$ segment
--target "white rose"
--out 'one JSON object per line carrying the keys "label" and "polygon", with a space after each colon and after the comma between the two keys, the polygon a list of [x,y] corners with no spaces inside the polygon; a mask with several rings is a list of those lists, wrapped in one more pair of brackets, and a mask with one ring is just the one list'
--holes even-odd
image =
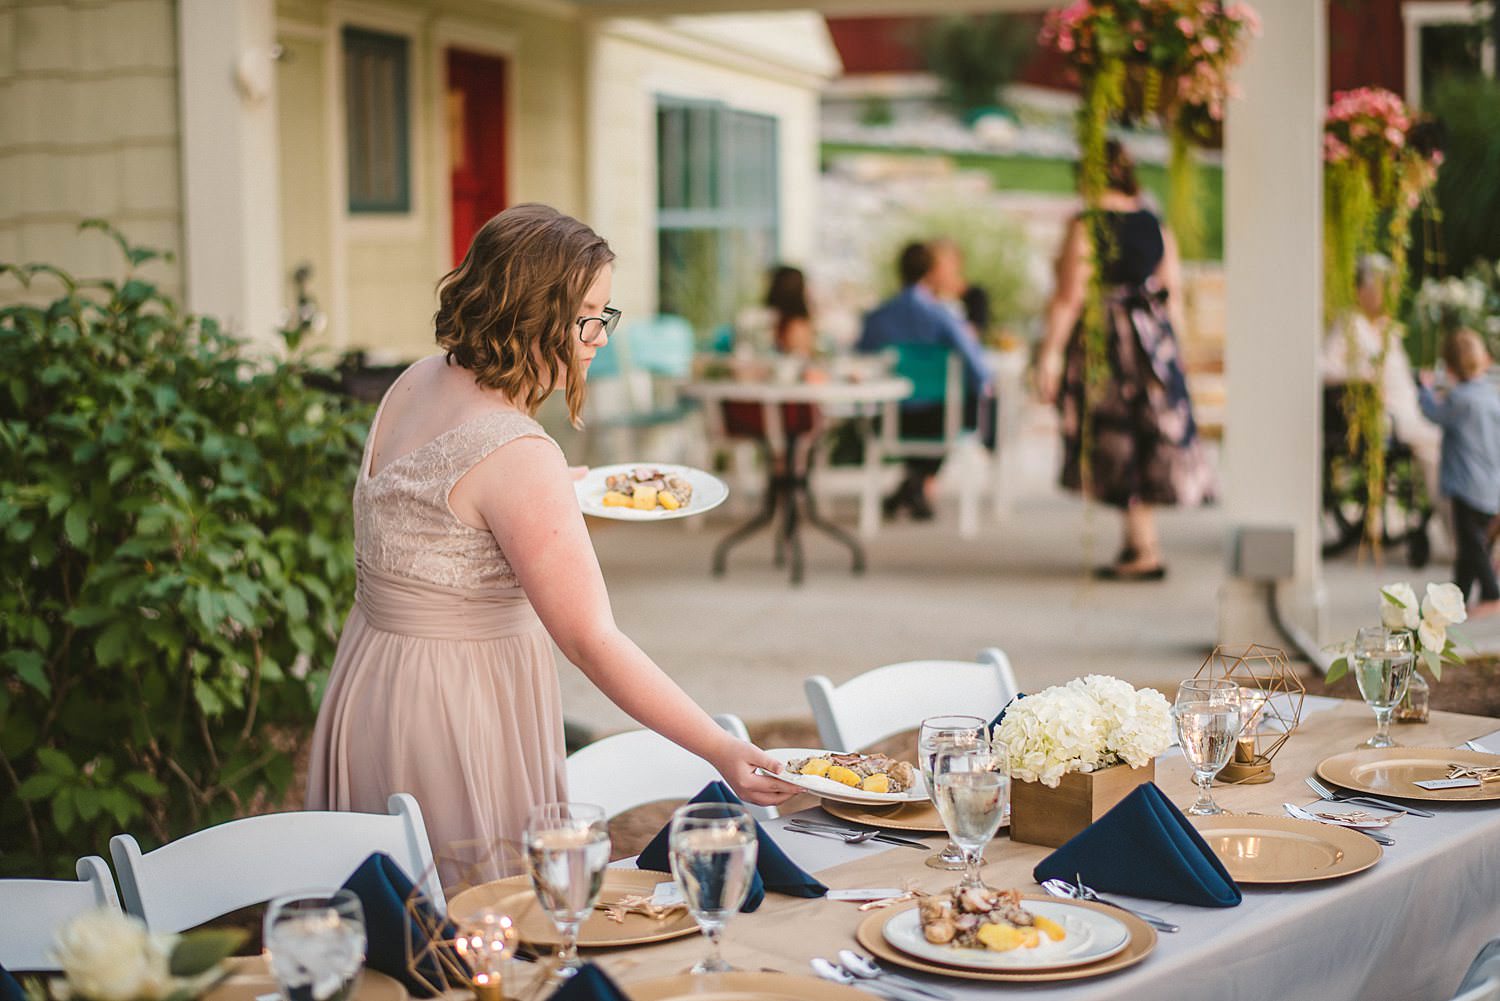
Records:
{"label": "white rose", "polygon": [[[1406,581],[1388,585],[1382,588],[1381,615],[1383,625],[1389,629],[1415,629],[1420,621],[1421,615],[1417,597],[1412,587]],[[1395,601],[1387,600],[1387,596]]]}
{"label": "white rose", "polygon": [[153,938],[141,920],[112,910],[101,909],[84,913],[67,924],[59,932],[53,954],[63,972],[72,995],[95,1001],[156,1001],[170,993],[172,978],[168,969],[173,937]]}
{"label": "white rose", "polygon": [[1446,624],[1430,622],[1424,619],[1417,628],[1417,636],[1422,647],[1426,650],[1440,653],[1446,644]]}
{"label": "white rose", "polygon": [[1422,609],[1422,618],[1436,626],[1445,627],[1449,625],[1463,623],[1467,617],[1463,592],[1453,583],[1434,584],[1428,583],[1426,590],[1426,595]]}

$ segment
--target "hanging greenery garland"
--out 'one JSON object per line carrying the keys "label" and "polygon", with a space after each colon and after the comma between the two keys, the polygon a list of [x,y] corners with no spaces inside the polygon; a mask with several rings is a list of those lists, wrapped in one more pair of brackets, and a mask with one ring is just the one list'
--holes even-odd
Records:
{"label": "hanging greenery garland", "polygon": [[[1377,554],[1381,535],[1386,465],[1383,371],[1386,355],[1401,329],[1394,319],[1406,281],[1411,220],[1434,183],[1442,155],[1408,141],[1417,122],[1399,95],[1377,87],[1336,93],[1326,115],[1324,135],[1324,188],[1325,320],[1331,325],[1343,319],[1350,379],[1345,384],[1344,404],[1350,452],[1362,455],[1366,506],[1366,539]],[[1360,356],[1352,314],[1356,307],[1358,260],[1368,254],[1381,254],[1391,263],[1384,277],[1382,343],[1370,363],[1370,378],[1356,378]]]}

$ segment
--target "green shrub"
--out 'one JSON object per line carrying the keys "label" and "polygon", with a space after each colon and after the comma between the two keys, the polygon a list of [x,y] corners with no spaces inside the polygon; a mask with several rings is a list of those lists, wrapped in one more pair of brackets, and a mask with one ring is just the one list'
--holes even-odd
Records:
{"label": "green shrub", "polygon": [[1479,78],[1450,78],[1439,82],[1429,108],[1444,124],[1447,134],[1445,158],[1439,171],[1436,192],[1441,214],[1442,247],[1446,260],[1443,274],[1461,274],[1479,259],[1500,260],[1500,188],[1495,179],[1500,176],[1500,82]]}
{"label": "green shrub", "polygon": [[350,493],[368,420],[367,406],[307,386],[308,362],[253,358],[211,319],[187,316],[138,271],[157,255],[94,223],[118,241],[130,263],[124,280],[79,282],[49,266],[0,264],[0,274],[27,284],[40,273],[60,281],[65,291],[49,305],[0,308],[0,345],[8,362],[0,391],[0,652],[0,873],[37,875],[68,874],[76,855],[103,852],[109,835],[126,830],[154,844],[243,813],[280,805],[292,780],[295,754],[305,744],[353,586]]}
{"label": "green shrub", "polygon": [[937,19],[924,34],[922,47],[926,67],[939,79],[944,99],[956,114],[964,116],[996,104],[1000,87],[1014,80],[1036,52],[1036,39],[1040,18],[1030,15],[984,14],[971,16],[951,15]]}

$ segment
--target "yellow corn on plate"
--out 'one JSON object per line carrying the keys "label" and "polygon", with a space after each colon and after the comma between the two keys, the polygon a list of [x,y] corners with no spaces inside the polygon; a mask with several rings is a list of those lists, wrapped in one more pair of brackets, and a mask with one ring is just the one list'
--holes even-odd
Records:
{"label": "yellow corn on plate", "polygon": [[884,773],[875,773],[865,778],[860,786],[862,790],[873,793],[886,793],[890,792],[891,785],[889,776]]}
{"label": "yellow corn on plate", "polygon": [[844,766],[832,765],[825,774],[825,778],[853,787],[859,787],[862,779],[852,770]]}
{"label": "yellow corn on plate", "polygon": [[806,761],[801,769],[800,774],[808,776],[822,776],[826,774],[830,768],[832,764],[830,760],[821,758],[817,758]]}

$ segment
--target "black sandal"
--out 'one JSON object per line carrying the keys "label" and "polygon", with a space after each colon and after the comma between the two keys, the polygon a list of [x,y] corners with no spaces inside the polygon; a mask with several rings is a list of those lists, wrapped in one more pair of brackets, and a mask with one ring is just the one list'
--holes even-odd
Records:
{"label": "black sandal", "polygon": [[1124,570],[1116,565],[1096,567],[1094,573],[1095,579],[1103,581],[1138,582],[1157,582],[1165,579],[1167,572],[1165,565],[1159,565],[1155,567],[1143,570]]}

